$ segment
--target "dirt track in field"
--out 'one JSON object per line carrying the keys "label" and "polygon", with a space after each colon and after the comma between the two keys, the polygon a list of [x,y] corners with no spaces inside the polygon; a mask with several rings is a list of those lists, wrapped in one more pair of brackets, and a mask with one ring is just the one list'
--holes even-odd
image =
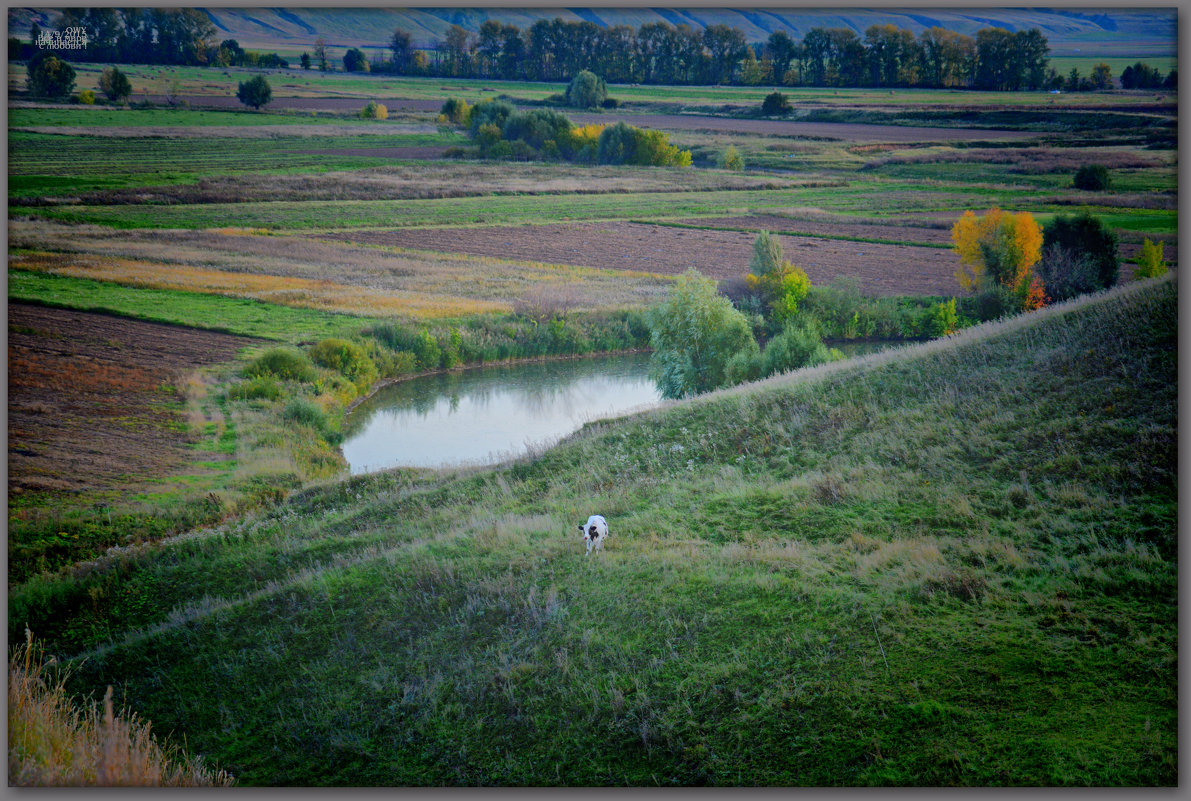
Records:
{"label": "dirt track in field", "polygon": [[[747,271],[756,233],[730,231],[712,231],[623,222],[609,222],[469,228],[361,231],[323,236],[335,240],[510,259],[647,272],[675,275],[693,266],[705,275],[720,279],[738,278]],[[875,295],[921,294],[952,294],[955,290],[956,255],[945,249],[855,242],[796,236],[777,236],[787,258],[806,271],[814,284],[826,283],[837,276],[855,276],[863,292]]]}
{"label": "dirt track in field", "polygon": [[8,303],[8,443],[9,492],[71,492],[94,489],[131,489],[142,481],[180,469],[197,454],[189,447],[180,415],[165,404],[179,400],[175,388],[184,375],[201,366],[233,359],[239,348],[260,343],[252,339],[97,314]]}

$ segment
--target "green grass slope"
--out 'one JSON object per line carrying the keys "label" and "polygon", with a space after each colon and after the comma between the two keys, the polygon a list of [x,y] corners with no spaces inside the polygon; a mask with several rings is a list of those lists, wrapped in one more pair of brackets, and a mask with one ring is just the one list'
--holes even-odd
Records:
{"label": "green grass slope", "polygon": [[[934,342],[803,372],[586,428],[555,448],[502,468],[445,473],[398,471],[307,489],[266,514],[11,588],[9,633],[30,627],[59,651],[88,657],[75,673],[76,689],[102,690],[108,683],[159,730],[186,733],[189,745],[248,784],[392,784],[1171,785],[1177,782],[1176,283],[1162,278]],[[607,515],[613,533],[604,554],[585,559],[575,526],[594,511]]]}

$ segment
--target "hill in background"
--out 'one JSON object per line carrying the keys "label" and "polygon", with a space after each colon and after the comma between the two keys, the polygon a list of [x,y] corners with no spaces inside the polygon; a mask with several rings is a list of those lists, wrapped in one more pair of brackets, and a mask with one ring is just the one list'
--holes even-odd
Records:
{"label": "hill in background", "polygon": [[[238,39],[241,45],[260,48],[306,47],[322,36],[332,47],[385,46],[396,27],[410,32],[416,44],[427,46],[442,38],[449,26],[457,24],[474,34],[488,18],[527,29],[539,19],[587,20],[601,26],[629,25],[635,28],[650,22],[684,23],[698,29],[721,23],[742,30],[750,42],[762,42],[774,31],[785,30],[799,40],[813,27],[847,27],[861,34],[873,24],[893,24],[917,34],[935,25],[972,36],[979,28],[1002,27],[1012,31],[1038,27],[1049,40],[1053,56],[1079,54],[1172,57],[1177,53],[1177,11],[1173,9],[891,9],[637,8],[343,8],[231,8],[204,8],[222,37]],[[52,26],[59,13],[54,9],[23,9],[9,9],[9,35],[27,36],[31,22]]]}

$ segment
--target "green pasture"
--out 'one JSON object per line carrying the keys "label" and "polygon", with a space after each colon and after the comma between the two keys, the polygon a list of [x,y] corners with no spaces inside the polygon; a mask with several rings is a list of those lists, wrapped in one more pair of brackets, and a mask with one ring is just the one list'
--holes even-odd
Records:
{"label": "green pasture", "polygon": [[[1148,65],[1162,72],[1164,76],[1177,67],[1177,57],[1172,56],[1160,57],[1135,57],[1115,55],[1106,56],[1082,55],[1078,56],[1070,55],[1050,56],[1050,66],[1066,79],[1072,68],[1077,68],[1081,77],[1090,77],[1095,66],[1101,63],[1108,64],[1113,79],[1119,79],[1126,67],[1130,67],[1140,62]],[[1151,100],[1155,93],[1151,91],[1141,93]]]}
{"label": "green pasture", "polygon": [[[456,472],[398,470],[307,488],[278,506],[191,537],[105,561],[83,576],[39,577],[9,590],[9,631],[18,640],[25,621],[72,665],[74,691],[115,693],[161,730],[186,732],[189,747],[248,785],[393,785],[1174,786],[1178,782],[1177,357],[1177,290],[1168,278],[969,331],[952,339],[846,362],[608,422],[594,423],[546,453],[497,468]],[[612,534],[604,554],[586,558],[572,530],[594,508],[609,518]]]}
{"label": "green pasture", "polygon": [[[494,79],[425,78],[309,70],[261,70],[231,67],[221,68],[120,65],[133,84],[134,98],[143,94],[162,94],[176,81],[180,95],[234,95],[239,82],[263,73],[272,87],[274,97],[351,96],[362,100],[392,98],[436,100],[452,96],[467,99],[469,103],[502,95],[529,101],[541,101],[566,90],[566,82],[507,81]],[[924,105],[976,107],[1056,105],[1060,107],[1152,104],[1153,93],[1138,95],[1107,92],[1052,95],[1042,91],[1016,92],[987,92],[953,89],[905,89],[798,87],[770,84],[758,86],[699,86],[610,84],[609,95],[647,110],[651,105],[668,106],[759,105],[769,92],[782,91],[794,105],[910,107]],[[1069,64],[1066,58],[1051,59],[1064,75],[1074,64],[1086,76],[1093,64],[1107,60],[1117,78],[1125,66],[1140,60],[1157,67],[1170,59],[1074,57]],[[102,65],[76,65],[78,89],[95,88]],[[9,63],[9,89],[23,90],[25,73],[23,65]]]}
{"label": "green pasture", "polygon": [[881,208],[895,197],[900,212],[958,209],[957,215],[967,208],[1028,206],[1033,191],[1028,187],[1008,188],[907,183],[892,181],[852,181],[845,185],[776,190],[632,193],[587,195],[515,195],[416,200],[260,202],[230,204],[10,207],[10,214],[32,215],[69,222],[86,222],[121,228],[207,228],[231,225],[278,230],[340,230],[344,229],[469,225],[526,224],[610,219],[673,218],[743,214],[751,211],[810,206],[827,210],[864,215]]}

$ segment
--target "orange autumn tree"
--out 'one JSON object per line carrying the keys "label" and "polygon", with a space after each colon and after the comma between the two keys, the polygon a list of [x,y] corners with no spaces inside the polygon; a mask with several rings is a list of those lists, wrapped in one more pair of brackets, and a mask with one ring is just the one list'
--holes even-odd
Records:
{"label": "orange autumn tree", "polygon": [[952,228],[953,247],[970,271],[962,265],[955,274],[962,288],[971,291],[981,291],[1000,286],[1016,295],[1026,310],[1038,308],[1046,302],[1041,281],[1030,270],[1041,259],[1042,230],[1029,212],[1009,213],[995,207],[981,218],[967,210]]}

